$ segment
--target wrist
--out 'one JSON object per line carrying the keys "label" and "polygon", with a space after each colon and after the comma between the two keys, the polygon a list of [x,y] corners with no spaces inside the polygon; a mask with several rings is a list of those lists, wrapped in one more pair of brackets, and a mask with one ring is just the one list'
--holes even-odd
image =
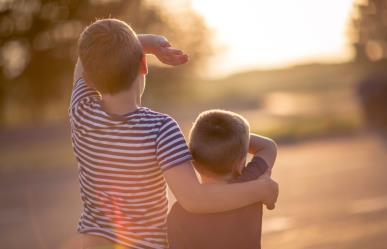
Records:
{"label": "wrist", "polygon": [[259,201],[264,201],[267,197],[269,190],[268,191],[268,186],[267,182],[263,177],[259,177],[256,181],[258,186],[257,186],[259,198]]}
{"label": "wrist", "polygon": [[138,39],[139,39],[140,43],[142,46],[144,53],[149,54],[150,54],[154,53],[153,48],[151,42],[151,36],[153,35],[147,34],[141,34],[137,35]]}

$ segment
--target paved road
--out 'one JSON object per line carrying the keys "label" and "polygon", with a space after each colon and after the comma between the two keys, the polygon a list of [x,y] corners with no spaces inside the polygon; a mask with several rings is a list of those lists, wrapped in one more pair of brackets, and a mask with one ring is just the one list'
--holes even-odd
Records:
{"label": "paved road", "polygon": [[358,137],[354,138],[342,138],[325,140],[300,144],[281,148],[274,176],[280,183],[280,198],[277,210],[265,213],[263,242],[264,248],[279,248],[296,249],[300,248],[327,249],[335,248],[345,249],[350,248],[355,249],[362,248],[383,249],[387,248],[387,149],[386,144],[372,137]]}
{"label": "paved road", "polygon": [[[383,249],[387,248],[387,146],[373,136],[363,136],[320,140],[281,146],[279,153],[279,159],[275,167],[274,176],[280,183],[280,199],[276,211],[265,212],[264,221],[263,247],[266,249],[277,248],[297,249],[302,248],[326,249],[330,248],[353,249],[362,248]],[[15,249],[25,248],[34,249],[70,249],[79,248],[80,242],[75,230],[80,208],[76,170],[74,165],[74,169],[66,170],[62,169],[42,172],[0,175],[0,248]]]}

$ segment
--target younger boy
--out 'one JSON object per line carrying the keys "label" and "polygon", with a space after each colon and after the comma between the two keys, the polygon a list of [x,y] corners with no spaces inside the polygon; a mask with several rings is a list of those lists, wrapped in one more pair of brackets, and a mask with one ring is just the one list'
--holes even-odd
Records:
{"label": "younger boy", "polygon": [[[235,113],[218,110],[212,110],[201,113],[194,123],[190,135],[189,147],[193,157],[194,166],[200,174],[203,184],[207,185],[217,183],[233,183],[253,180],[264,174],[268,177],[275,161],[277,149],[275,143],[270,139],[249,133],[249,124],[244,118]],[[195,214],[184,210],[177,201],[173,206],[168,216],[168,238],[171,249],[236,249],[259,249],[261,237],[262,209],[262,204],[255,204],[234,210],[219,213],[207,214]],[[246,159],[248,152],[255,155],[245,168]]]}
{"label": "younger boy", "polygon": [[69,111],[73,146],[78,165],[81,195],[83,203],[83,211],[79,222],[78,231],[83,234],[84,248],[106,246],[110,248],[167,248],[166,223],[168,201],[166,195],[166,182],[184,208],[193,212],[218,212],[237,208],[260,201],[270,205],[275,203],[278,193],[278,185],[270,179],[262,179],[232,186],[224,184],[200,185],[191,164],[191,156],[178,124],[169,116],[141,106],[141,97],[145,88],[145,77],[148,71],[145,53],[155,54],[162,62],[176,66],[187,61],[187,56],[178,49],[171,48],[165,38],[152,35],[139,36],[124,22],[114,19],[103,19],[95,22],[86,28],[82,33],[79,40],[79,59],[75,68],[74,83]]}

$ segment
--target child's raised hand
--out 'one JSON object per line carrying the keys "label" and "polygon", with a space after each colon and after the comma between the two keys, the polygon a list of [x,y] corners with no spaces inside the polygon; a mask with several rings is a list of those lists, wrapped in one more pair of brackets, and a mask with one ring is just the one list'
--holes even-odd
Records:
{"label": "child's raised hand", "polygon": [[188,55],[184,53],[179,49],[173,48],[169,42],[165,37],[157,35],[149,34],[142,35],[137,35],[143,47],[145,53],[153,54],[163,63],[169,65],[175,66],[179,65],[184,64],[188,61]]}

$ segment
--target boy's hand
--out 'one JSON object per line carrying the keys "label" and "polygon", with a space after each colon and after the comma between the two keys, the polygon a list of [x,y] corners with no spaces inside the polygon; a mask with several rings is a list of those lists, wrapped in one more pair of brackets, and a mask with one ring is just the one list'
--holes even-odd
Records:
{"label": "boy's hand", "polygon": [[265,185],[266,189],[266,193],[263,200],[262,201],[265,206],[266,204],[267,209],[272,210],[275,208],[275,204],[277,200],[279,192],[278,183],[271,179],[269,175],[265,174],[258,179],[258,181],[260,181]]}
{"label": "boy's hand", "polygon": [[169,65],[175,66],[179,65],[184,64],[188,61],[188,55],[184,53],[181,49],[172,48],[170,43],[165,37],[157,35],[149,34],[144,34],[142,35],[138,35],[140,42],[143,47],[145,53],[152,54],[156,56],[162,63]]}

